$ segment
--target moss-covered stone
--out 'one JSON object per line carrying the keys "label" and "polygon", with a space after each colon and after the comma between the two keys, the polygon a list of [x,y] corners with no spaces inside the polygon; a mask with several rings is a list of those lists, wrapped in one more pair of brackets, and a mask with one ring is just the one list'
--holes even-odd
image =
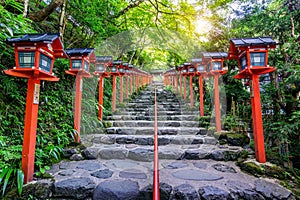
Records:
{"label": "moss-covered stone", "polygon": [[264,166],[265,170],[265,174],[268,176],[280,179],[282,179],[282,180],[286,178],[285,175],[285,170],[278,166],[274,165],[266,165]]}
{"label": "moss-covered stone", "polygon": [[108,128],[112,127],[112,123],[110,122],[103,122],[103,124],[104,128]]}
{"label": "moss-covered stone", "polygon": [[238,164],[241,169],[242,170],[251,174],[258,177],[259,176],[264,175],[264,170],[260,165],[255,163],[256,162],[248,161],[244,161],[246,162],[242,162],[238,163]]}
{"label": "moss-covered stone", "polygon": [[14,189],[9,192],[3,199],[16,200],[38,199],[49,199],[51,192],[52,182],[34,182],[36,183],[31,183],[24,186],[23,185],[23,190],[21,196],[18,195],[17,189]]}
{"label": "moss-covered stone", "polygon": [[247,159],[248,157],[249,152],[245,150],[242,150],[240,153],[240,157],[243,159]]}
{"label": "moss-covered stone", "polygon": [[221,140],[228,138],[227,137],[227,132],[223,131],[219,132],[214,132],[213,135],[216,139]]}
{"label": "moss-covered stone", "polygon": [[243,134],[233,133],[228,133],[227,136],[227,141],[229,145],[238,146],[244,146],[249,144],[250,143],[250,139],[247,135]]}

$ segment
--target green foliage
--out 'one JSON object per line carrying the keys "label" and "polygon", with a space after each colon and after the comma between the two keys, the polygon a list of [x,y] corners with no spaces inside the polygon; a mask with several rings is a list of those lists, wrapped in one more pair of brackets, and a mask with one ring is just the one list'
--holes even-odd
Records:
{"label": "green foliage", "polygon": [[1,189],[0,187],[0,191],[2,191],[2,195],[3,197],[8,186],[11,188],[15,186],[15,182],[17,184],[16,187],[17,187],[18,195],[21,195],[22,191],[23,184],[24,180],[24,175],[21,169],[16,169],[9,167],[7,167],[3,169],[0,172],[0,186],[1,186],[3,182],[3,185]]}

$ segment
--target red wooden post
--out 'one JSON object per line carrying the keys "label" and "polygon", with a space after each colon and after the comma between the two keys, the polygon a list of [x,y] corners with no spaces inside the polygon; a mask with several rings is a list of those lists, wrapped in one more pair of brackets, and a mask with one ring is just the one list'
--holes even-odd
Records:
{"label": "red wooden post", "polygon": [[189,83],[190,89],[190,107],[192,108],[194,105],[194,100],[193,89],[192,80],[193,82],[193,77],[194,76],[190,75],[190,85]]}
{"label": "red wooden post", "polygon": [[97,84],[99,84],[98,88],[99,86],[98,90],[99,88],[98,94],[99,92],[98,97],[98,118],[101,122],[102,121],[103,113],[103,78],[101,75],[99,78],[99,83]]}
{"label": "red wooden post", "polygon": [[130,98],[129,97],[129,93],[128,95],[129,91],[128,93],[129,89],[128,87],[129,87],[128,81],[129,83],[128,77],[129,79],[129,75],[126,75],[126,99]]}
{"label": "red wooden post", "polygon": [[138,92],[139,88],[139,76],[138,74],[135,78],[136,80],[136,84],[135,82],[136,86],[136,92]]}
{"label": "red wooden post", "polygon": [[133,80],[134,76],[132,74],[130,77],[130,95],[134,94],[133,93]]}
{"label": "red wooden post", "polygon": [[81,109],[82,93],[82,89],[83,85],[82,81],[82,77],[79,73],[76,77],[76,86],[75,103],[74,121],[74,128],[77,132],[77,134],[75,136],[75,142],[80,142],[80,133],[81,115]]}
{"label": "red wooden post", "polygon": [[103,94],[104,78],[109,76],[107,71],[108,67],[111,67],[112,63],[112,56],[96,56],[95,63],[95,71],[93,72],[94,74],[95,75],[99,77],[98,82],[98,118],[101,122],[102,121],[103,115]]}
{"label": "red wooden post", "polygon": [[23,150],[22,151],[22,169],[24,173],[24,181],[25,183],[33,181],[34,165],[35,156],[36,136],[37,121],[38,113],[39,92],[40,86],[40,80],[33,78],[29,78],[28,81],[27,91],[26,104],[25,120],[24,129]]}
{"label": "red wooden post", "polygon": [[179,76],[180,86],[180,91],[179,91],[181,98],[182,96],[182,78],[181,71]]}
{"label": "red wooden post", "polygon": [[120,76],[120,92],[119,90],[120,94],[119,92],[120,97],[119,101],[121,102],[119,103],[123,103],[123,76]]}
{"label": "red wooden post", "polygon": [[176,75],[174,76],[175,80],[175,92],[178,93],[178,76]]}
{"label": "red wooden post", "polygon": [[252,115],[253,121],[255,145],[255,150],[256,158],[258,162],[265,163],[266,161],[265,151],[264,144],[264,138],[263,127],[262,116],[261,105],[260,96],[259,79],[259,75],[253,75],[252,78],[252,90],[253,94],[251,94],[252,111]]}
{"label": "red wooden post", "polygon": [[201,74],[199,77],[199,98],[200,116],[204,116],[204,100],[203,95],[204,97],[203,92],[203,78]]}
{"label": "red wooden post", "polygon": [[186,100],[186,78],[187,77],[183,76],[184,82],[184,100]]}
{"label": "red wooden post", "polygon": [[215,113],[215,117],[216,129],[218,132],[222,130],[221,127],[221,115],[220,108],[219,91],[219,87],[218,82],[219,76],[218,74],[214,74],[213,79],[214,77],[214,99]]}
{"label": "red wooden post", "polygon": [[116,84],[117,80],[116,81],[117,77],[116,75],[112,75],[112,111],[114,112],[116,109],[116,94],[117,84],[116,86],[117,82]]}

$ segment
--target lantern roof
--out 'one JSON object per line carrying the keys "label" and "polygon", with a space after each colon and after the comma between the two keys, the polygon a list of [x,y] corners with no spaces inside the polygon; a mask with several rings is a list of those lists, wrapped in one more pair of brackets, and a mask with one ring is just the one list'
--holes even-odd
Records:
{"label": "lantern roof", "polygon": [[83,55],[83,56],[92,54],[94,50],[94,48],[72,48],[70,49],[66,49],[66,53],[70,56]]}
{"label": "lantern roof", "polygon": [[206,52],[202,53],[202,54],[204,58],[220,59],[227,58],[228,56],[228,54],[224,52]]}
{"label": "lantern roof", "polygon": [[59,34],[50,33],[46,33],[44,34],[26,34],[21,37],[17,38],[10,38],[6,40],[10,43],[30,42],[36,42],[51,43],[58,38],[59,38]]}
{"label": "lantern roof", "polygon": [[192,58],[191,61],[191,63],[202,63],[202,58]]}
{"label": "lantern roof", "polygon": [[113,63],[113,65],[121,65],[122,63],[122,61],[120,60],[114,60]]}
{"label": "lantern roof", "polygon": [[19,46],[28,45],[35,43],[47,44],[51,44],[54,55],[57,58],[67,58],[67,56],[64,50],[64,47],[61,41],[60,36],[58,33],[46,33],[42,34],[26,34],[21,37],[15,38],[8,38],[6,42],[13,45],[18,44]]}
{"label": "lantern roof", "polygon": [[230,39],[230,43],[231,41],[236,47],[245,46],[261,46],[276,45],[276,42],[270,37],[258,37],[254,38],[244,38],[234,39]]}
{"label": "lantern roof", "polygon": [[111,56],[96,56],[96,60],[97,62],[106,63],[111,62],[113,57]]}
{"label": "lantern roof", "polygon": [[230,46],[228,58],[231,59],[237,59],[239,55],[240,54],[247,49],[252,48],[276,48],[276,41],[275,41],[270,37],[257,37],[253,38],[246,38],[234,39],[230,39]]}

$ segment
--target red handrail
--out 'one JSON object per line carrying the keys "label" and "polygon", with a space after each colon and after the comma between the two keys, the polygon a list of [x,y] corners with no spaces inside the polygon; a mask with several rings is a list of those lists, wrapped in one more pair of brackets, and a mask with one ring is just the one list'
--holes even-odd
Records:
{"label": "red handrail", "polygon": [[154,119],[154,166],[153,183],[153,200],[160,200],[159,180],[159,173],[158,156],[158,134],[157,117],[157,109],[156,92],[156,88],[155,86],[154,93],[154,116],[155,114]]}

